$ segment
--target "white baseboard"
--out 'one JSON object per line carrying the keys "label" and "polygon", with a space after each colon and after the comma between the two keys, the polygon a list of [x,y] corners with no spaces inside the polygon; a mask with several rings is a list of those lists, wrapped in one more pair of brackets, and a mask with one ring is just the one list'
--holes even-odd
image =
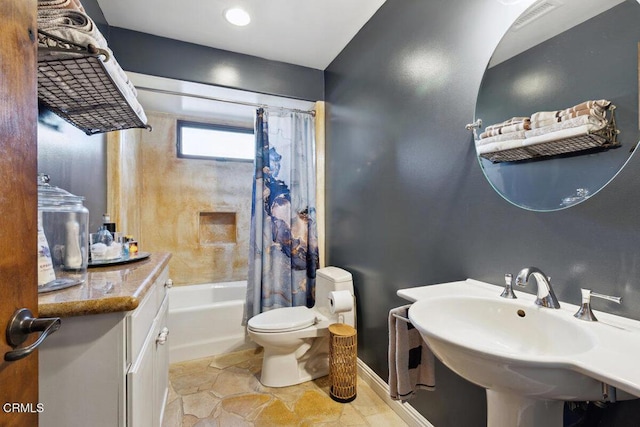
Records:
{"label": "white baseboard", "polygon": [[362,380],[367,383],[376,394],[404,421],[411,427],[435,427],[408,403],[401,403],[400,401],[392,400],[390,397],[388,384],[384,381],[370,368],[365,364],[362,360],[358,359],[358,372]]}

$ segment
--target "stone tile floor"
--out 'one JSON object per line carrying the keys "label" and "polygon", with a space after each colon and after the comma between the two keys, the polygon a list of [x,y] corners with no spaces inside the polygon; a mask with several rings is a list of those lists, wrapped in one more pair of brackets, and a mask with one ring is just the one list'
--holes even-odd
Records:
{"label": "stone tile floor", "polygon": [[162,427],[234,427],[250,426],[254,427],[273,426],[403,426],[407,425],[366,383],[359,378],[356,399],[348,404],[337,403],[330,398],[328,377],[289,387],[273,388],[263,386],[259,381],[262,358],[260,348],[173,364],[170,367],[170,381],[169,394]]}

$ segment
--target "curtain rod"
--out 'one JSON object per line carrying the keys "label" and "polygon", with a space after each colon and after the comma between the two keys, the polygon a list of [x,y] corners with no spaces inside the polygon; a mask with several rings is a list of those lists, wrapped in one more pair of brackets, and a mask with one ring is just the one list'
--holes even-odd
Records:
{"label": "curtain rod", "polygon": [[139,86],[134,86],[138,90],[170,95],[183,96],[200,99],[246,106],[270,109],[268,108],[278,109],[301,113],[310,114],[315,117],[315,110],[303,110],[284,107],[276,106],[271,106],[266,104],[262,104],[239,101],[235,101],[226,99],[212,97],[201,95],[185,93],[175,91]]}

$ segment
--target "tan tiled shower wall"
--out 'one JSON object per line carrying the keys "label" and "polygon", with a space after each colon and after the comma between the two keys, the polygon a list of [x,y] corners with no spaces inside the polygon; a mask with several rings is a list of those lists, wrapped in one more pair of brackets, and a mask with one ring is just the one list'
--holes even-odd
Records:
{"label": "tan tiled shower wall", "polygon": [[[129,184],[120,182],[120,188],[125,189],[118,199],[131,201],[130,192],[137,192],[136,210],[120,208],[123,217],[118,219],[122,223],[134,224],[137,214],[140,222],[138,241],[143,252],[171,252],[173,256],[170,265],[171,277],[176,285],[239,280],[245,280],[247,276],[248,246],[249,241],[253,164],[249,162],[222,161],[178,158],[176,152],[176,119],[196,121],[203,120],[160,113],[146,112],[153,131],[137,130],[139,139],[137,184],[131,185],[134,174],[126,173]],[[121,159],[119,164],[127,167],[127,173],[133,167],[130,160]],[[127,138],[127,144],[132,144],[131,138]],[[115,150],[110,147],[110,154]]]}
{"label": "tan tiled shower wall", "polygon": [[[140,136],[140,130],[127,130],[108,133],[107,142],[107,174],[108,212],[111,216],[111,220],[117,223],[118,230],[139,239],[140,233],[140,207],[138,201],[140,200],[142,187],[141,182],[142,173],[141,169]],[[91,214],[100,216],[103,212],[91,213]]]}

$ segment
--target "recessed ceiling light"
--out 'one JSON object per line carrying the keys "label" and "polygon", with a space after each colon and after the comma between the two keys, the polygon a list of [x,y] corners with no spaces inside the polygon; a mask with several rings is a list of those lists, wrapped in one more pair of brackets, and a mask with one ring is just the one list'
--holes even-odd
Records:
{"label": "recessed ceiling light", "polygon": [[240,8],[232,8],[225,10],[224,15],[225,19],[230,23],[237,26],[246,26],[251,22],[251,18],[249,14],[244,10]]}

